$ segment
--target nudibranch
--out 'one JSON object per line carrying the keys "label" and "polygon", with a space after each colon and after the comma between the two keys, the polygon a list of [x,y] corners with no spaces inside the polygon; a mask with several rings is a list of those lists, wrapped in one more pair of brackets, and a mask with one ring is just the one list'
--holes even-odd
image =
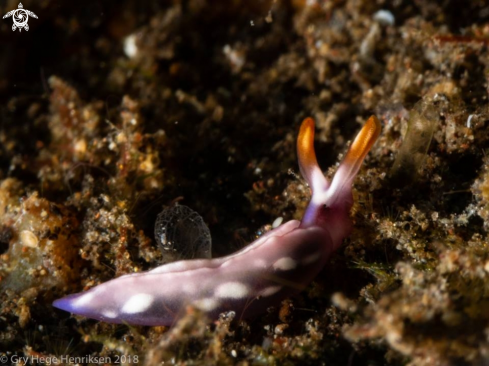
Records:
{"label": "nudibranch", "polygon": [[301,126],[297,143],[298,160],[302,174],[312,190],[312,196],[302,220],[292,220],[267,233],[248,246],[237,252],[222,258],[185,260],[163,265],[147,272],[124,275],[95,287],[85,292],[71,295],[55,301],[54,306],[72,313],[112,323],[125,323],[137,325],[172,325],[189,305],[202,310],[212,319],[217,319],[220,313],[234,310],[238,319],[255,316],[266,311],[268,307],[279,304],[281,300],[301,291],[313,280],[325,265],[331,255],[351,232],[352,224],[349,213],[353,203],[352,184],[366,155],[380,134],[380,124],[376,116],[371,116],[351,145],[331,182],[326,179],[318,165],[314,149],[314,121],[310,118],[305,119]]}

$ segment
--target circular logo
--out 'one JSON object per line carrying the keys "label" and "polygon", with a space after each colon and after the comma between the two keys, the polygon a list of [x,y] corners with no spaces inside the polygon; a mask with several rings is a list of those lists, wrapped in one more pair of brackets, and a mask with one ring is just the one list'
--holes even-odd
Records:
{"label": "circular logo", "polygon": [[15,25],[19,28],[23,28],[27,23],[28,21],[28,14],[26,10],[22,9],[16,9],[13,15],[13,21]]}

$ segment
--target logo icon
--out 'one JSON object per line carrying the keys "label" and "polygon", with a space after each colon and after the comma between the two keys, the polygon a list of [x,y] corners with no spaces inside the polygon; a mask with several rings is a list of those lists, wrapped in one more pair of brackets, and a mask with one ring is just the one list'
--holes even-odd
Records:
{"label": "logo icon", "polygon": [[23,9],[23,5],[19,2],[18,8],[7,13],[7,14],[3,16],[3,19],[7,18],[12,16],[14,24],[13,23],[12,30],[14,31],[18,28],[20,33],[23,27],[27,32],[29,30],[28,21],[29,16],[31,16],[37,19],[37,15],[30,11],[25,9]]}

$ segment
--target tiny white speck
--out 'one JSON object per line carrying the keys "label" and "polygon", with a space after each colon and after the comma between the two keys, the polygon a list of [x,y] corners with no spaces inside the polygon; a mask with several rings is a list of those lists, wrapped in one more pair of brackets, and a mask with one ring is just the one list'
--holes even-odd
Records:
{"label": "tiny white speck", "polygon": [[272,228],[274,229],[278,227],[282,224],[283,220],[283,217],[279,217],[277,218],[276,218],[272,224]]}
{"label": "tiny white speck", "polygon": [[124,39],[124,44],[123,46],[125,54],[130,58],[132,58],[136,56],[138,52],[138,48],[136,44],[136,37],[133,33],[132,35],[130,35]]}
{"label": "tiny white speck", "polygon": [[131,296],[125,303],[121,310],[123,313],[130,314],[138,313],[144,311],[150,307],[154,299],[152,295],[148,294],[141,293],[136,295]]}
{"label": "tiny white speck", "polygon": [[291,258],[289,257],[283,257],[278,260],[273,264],[273,268],[275,269],[282,270],[290,270],[296,268],[297,264],[297,262]]}
{"label": "tiny white speck", "polygon": [[251,27],[252,26],[254,26],[254,22],[252,19],[250,22]]}
{"label": "tiny white speck", "polygon": [[280,291],[282,287],[280,286],[271,286],[262,290],[259,294],[260,296],[267,297],[273,295],[279,291]]}
{"label": "tiny white speck", "polygon": [[242,298],[248,295],[248,287],[243,284],[239,282],[228,282],[218,286],[215,292],[215,296],[223,298],[236,298],[234,299]]}
{"label": "tiny white speck", "polygon": [[198,300],[194,302],[195,307],[203,311],[205,311],[209,312],[217,308],[220,304],[218,300],[214,298],[204,298]]}
{"label": "tiny white speck", "polygon": [[470,116],[469,114],[466,125],[467,128],[471,128],[472,125],[471,124],[472,120],[474,116],[472,113]]}
{"label": "tiny white speck", "polygon": [[94,294],[92,293],[87,293],[83,295],[82,295],[72,303],[75,308],[82,307],[92,301],[94,297]]}

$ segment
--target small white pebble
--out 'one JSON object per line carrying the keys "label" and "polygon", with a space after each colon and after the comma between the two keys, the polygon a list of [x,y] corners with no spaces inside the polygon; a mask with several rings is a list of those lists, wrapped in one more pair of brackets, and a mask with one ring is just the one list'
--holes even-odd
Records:
{"label": "small white pebble", "polygon": [[272,228],[274,229],[278,227],[282,224],[283,220],[283,217],[279,217],[277,218],[276,218],[272,224]]}
{"label": "small white pebble", "polygon": [[252,26],[254,26],[254,22],[252,19],[250,22],[251,27]]}
{"label": "small white pebble", "polygon": [[389,25],[391,26],[395,24],[395,18],[393,14],[390,11],[386,10],[379,10],[373,15],[373,19],[383,25]]}
{"label": "small white pebble", "polygon": [[136,44],[136,35],[132,34],[131,34],[124,39],[123,44],[124,51],[126,55],[130,58],[132,58],[136,56],[138,52],[138,48]]}
{"label": "small white pebble", "polygon": [[81,155],[85,154],[85,153],[87,149],[87,143],[85,139],[81,139],[77,141],[75,141],[74,146],[74,150],[76,154]]}
{"label": "small white pebble", "polygon": [[244,53],[232,48],[230,45],[225,45],[223,48],[223,53],[225,54],[229,61],[231,65],[234,69],[239,70],[244,66],[246,60],[245,57]]}
{"label": "small white pebble", "polygon": [[22,232],[21,230],[19,237],[22,245],[28,247],[33,248],[37,248],[39,240],[37,236],[32,232],[27,230],[23,230]]}
{"label": "small white pebble", "polygon": [[282,323],[277,325],[274,330],[275,334],[280,335],[282,335],[289,326],[288,324],[284,324]]}

